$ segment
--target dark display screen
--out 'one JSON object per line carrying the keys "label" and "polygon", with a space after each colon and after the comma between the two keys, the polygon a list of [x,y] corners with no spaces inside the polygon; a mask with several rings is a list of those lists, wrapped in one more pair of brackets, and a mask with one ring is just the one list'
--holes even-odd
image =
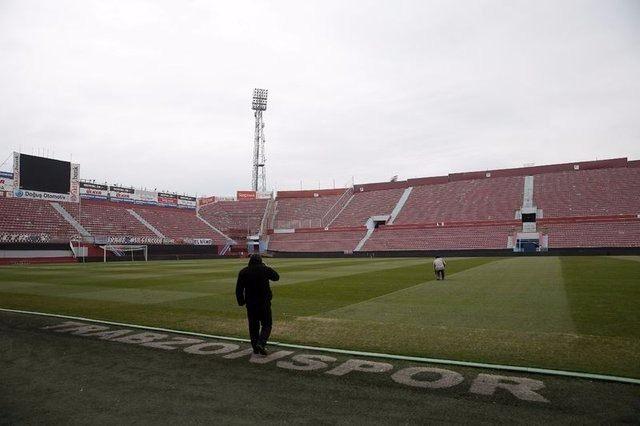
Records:
{"label": "dark display screen", "polygon": [[69,162],[22,154],[20,156],[20,189],[47,192],[54,193],[69,194],[70,190],[70,181],[71,165]]}

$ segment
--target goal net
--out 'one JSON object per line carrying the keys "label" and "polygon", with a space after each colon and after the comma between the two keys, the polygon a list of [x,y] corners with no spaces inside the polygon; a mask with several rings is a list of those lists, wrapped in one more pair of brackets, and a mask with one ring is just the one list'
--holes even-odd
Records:
{"label": "goal net", "polygon": [[120,244],[112,245],[108,244],[99,247],[103,249],[103,261],[106,262],[108,258],[107,253],[111,253],[118,257],[130,256],[130,257],[133,262],[135,258],[134,254],[137,252],[142,253],[145,261],[149,260],[148,259],[148,245],[118,245]]}

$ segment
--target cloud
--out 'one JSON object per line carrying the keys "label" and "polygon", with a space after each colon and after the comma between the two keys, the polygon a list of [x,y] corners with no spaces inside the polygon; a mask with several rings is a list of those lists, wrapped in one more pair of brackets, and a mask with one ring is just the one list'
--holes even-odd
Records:
{"label": "cloud", "polygon": [[249,187],[253,129],[250,95],[254,86],[271,89],[266,121],[268,186],[279,189],[329,187],[350,182],[385,180],[398,173],[402,178],[471,170],[622,156],[640,158],[640,79],[640,7],[636,1],[525,2],[489,1],[463,3],[410,1],[388,2],[289,1],[261,2],[152,1],[104,2],[91,0],[50,2],[15,0],[0,3],[0,111],[1,157],[19,148],[28,153],[43,147],[61,157],[80,162],[84,178],[199,194],[227,194]]}

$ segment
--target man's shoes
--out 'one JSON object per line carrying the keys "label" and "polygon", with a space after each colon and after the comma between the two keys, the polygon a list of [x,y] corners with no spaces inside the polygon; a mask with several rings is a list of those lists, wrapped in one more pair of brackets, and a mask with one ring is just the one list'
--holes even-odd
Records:
{"label": "man's shoes", "polygon": [[268,355],[268,353],[265,348],[264,346],[265,345],[257,344],[255,350],[254,348],[254,352],[255,354],[257,349],[257,354],[263,355],[264,356]]}
{"label": "man's shoes", "polygon": [[253,347],[253,354],[260,354],[259,350],[255,347]]}

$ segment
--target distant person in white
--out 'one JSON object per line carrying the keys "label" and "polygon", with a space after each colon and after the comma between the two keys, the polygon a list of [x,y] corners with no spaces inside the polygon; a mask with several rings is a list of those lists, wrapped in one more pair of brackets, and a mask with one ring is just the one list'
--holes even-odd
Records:
{"label": "distant person in white", "polygon": [[437,280],[444,280],[445,278],[445,273],[446,263],[444,259],[439,256],[436,256],[433,261],[433,266],[435,274]]}

